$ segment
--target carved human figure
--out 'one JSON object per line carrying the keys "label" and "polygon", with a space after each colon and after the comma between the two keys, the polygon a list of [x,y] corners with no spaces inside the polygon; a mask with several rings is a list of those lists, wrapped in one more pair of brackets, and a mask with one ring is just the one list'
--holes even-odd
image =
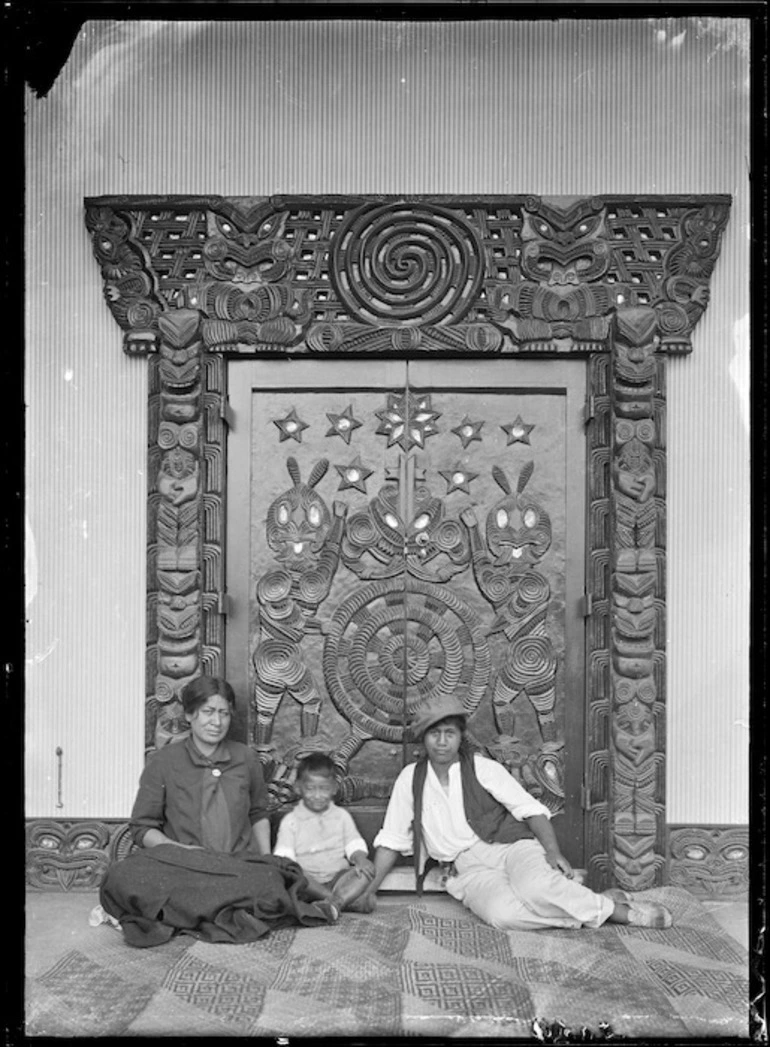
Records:
{"label": "carved human figure", "polygon": [[[547,511],[524,490],[535,468],[531,460],[522,467],[515,492],[502,469],[494,465],[492,473],[505,496],[488,511],[483,537],[474,509],[467,507],[460,515],[469,533],[474,576],[480,591],[497,612],[489,633],[503,632],[509,641],[505,660],[496,677],[493,689],[493,707],[498,730],[509,740],[508,749],[516,751],[514,701],[524,693],[534,709],[545,744],[556,743],[558,734],[555,716],[555,683],[556,661],[545,625],[551,589],[546,577],[535,569],[551,545],[551,522]],[[562,793],[561,776],[550,773],[543,785],[557,794]]]}
{"label": "carved human figure", "polygon": [[253,656],[255,670],[256,740],[258,745],[269,745],[275,716],[284,695],[288,694],[301,705],[300,731],[303,738],[317,732],[322,697],[312,672],[303,657],[302,640],[308,630],[321,628],[314,615],[328,595],[337,569],[347,507],[341,502],[334,501],[331,514],[323,499],[314,489],[326,473],[329,462],[324,458],[315,464],[306,484],[302,482],[299,467],[294,458],[289,458],[286,465],[294,485],[274,500],[267,512],[266,537],[277,563],[259,579],[256,592],[260,614],[260,639]]}

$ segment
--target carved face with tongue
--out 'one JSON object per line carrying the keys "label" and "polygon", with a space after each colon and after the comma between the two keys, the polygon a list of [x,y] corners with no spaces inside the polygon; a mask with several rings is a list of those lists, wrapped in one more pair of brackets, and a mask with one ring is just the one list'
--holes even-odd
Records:
{"label": "carved face with tongue", "polygon": [[268,510],[266,524],[267,540],[277,559],[290,569],[299,569],[314,561],[323,544],[331,525],[330,512],[323,499],[314,489],[328,470],[328,460],[322,458],[313,468],[306,484],[302,482],[298,465],[295,459],[290,457],[287,461],[287,468],[295,485],[275,499]]}
{"label": "carved face with tongue", "polygon": [[551,523],[549,515],[535,499],[524,494],[525,487],[534,469],[534,463],[530,461],[524,465],[520,473],[516,491],[513,491],[503,470],[497,466],[492,467],[493,477],[506,496],[493,507],[487,517],[486,534],[488,547],[497,565],[509,565],[516,571],[524,571],[541,559],[551,544]]}

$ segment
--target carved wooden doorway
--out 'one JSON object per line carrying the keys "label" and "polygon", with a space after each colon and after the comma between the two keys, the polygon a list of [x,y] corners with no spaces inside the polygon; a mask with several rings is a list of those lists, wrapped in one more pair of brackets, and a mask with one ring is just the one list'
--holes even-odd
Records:
{"label": "carved wooden doorway", "polygon": [[[304,584],[297,656],[324,689],[324,633],[305,628],[313,617],[327,625],[355,591],[394,580],[361,577],[345,563],[380,562],[350,522],[386,489],[387,433],[368,435],[386,448],[354,465],[363,428],[355,428],[350,443],[326,430],[361,417],[341,377],[313,385],[310,371],[320,363],[373,394],[365,410],[388,414],[386,393],[425,392],[456,450],[445,462],[432,459],[440,434],[425,438],[427,466],[415,449],[412,480],[405,484],[409,448],[394,467],[403,498],[424,467],[427,488],[465,539],[459,500],[474,500],[488,554],[487,518],[496,500],[536,497],[554,523],[544,459],[531,440],[533,468],[523,487],[524,455],[476,467],[454,428],[485,419],[484,437],[495,427],[478,407],[484,390],[555,387],[550,368],[577,367],[588,387],[585,471],[577,425],[565,438],[565,491],[584,476],[586,550],[574,547],[581,512],[566,501],[564,637],[550,633],[553,652],[565,651],[561,679],[557,657],[555,708],[562,700],[566,818],[581,789],[582,736],[569,736],[581,699],[565,688],[579,676],[580,626],[570,617],[585,591],[585,863],[591,885],[641,890],[666,881],[666,360],[692,351],[692,332],[705,308],[731,201],[728,196],[605,196],[600,197],[472,196],[104,197],[86,200],[86,222],[103,278],[106,302],[124,333],[125,352],[148,357],[148,517],[146,749],[169,743],[187,727],[178,698],[185,683],[199,673],[228,673],[244,696],[255,693],[250,646],[272,638],[249,633],[249,601],[263,577],[284,568],[273,554],[251,568],[249,540],[266,543],[266,512],[280,494],[306,486],[330,507],[335,499],[347,504],[341,548],[328,596],[320,576],[289,575],[292,586]],[[279,787],[289,741],[282,718],[305,713],[306,731],[318,712],[318,741],[337,723],[336,746],[361,716],[361,704],[339,709],[327,692],[296,691],[272,715],[263,755]],[[490,628],[499,612],[469,567],[440,583],[402,570],[403,588],[380,598],[400,605],[407,623],[415,600],[405,585],[442,586],[429,611],[439,623],[453,593]],[[260,431],[273,433],[257,460],[270,466],[259,508],[251,507],[251,387],[285,393]],[[463,378],[452,387],[438,370],[376,383],[373,368],[389,358],[460,363]],[[350,756],[347,788],[355,795],[356,777],[381,776],[390,739],[372,737]],[[506,663],[491,656],[490,681],[470,725],[494,723],[494,689]],[[559,621],[551,563],[556,545],[552,528],[550,549],[536,565],[550,587],[545,622]],[[248,381],[242,368],[269,361],[282,371],[273,384]],[[533,422],[512,397],[505,424],[524,429]],[[400,642],[424,673],[424,655],[404,627]],[[465,466],[480,476],[469,482],[470,496],[451,484]],[[484,635],[488,647],[511,642],[503,630]],[[237,429],[228,432],[228,373]],[[349,634],[338,623],[338,647],[346,657]],[[472,407],[451,399],[460,390],[473,392]],[[511,709],[527,706],[513,680]],[[573,564],[586,567],[579,587],[570,581]],[[510,494],[494,479],[493,465],[502,468]],[[334,408],[327,401],[331,389],[347,393]],[[330,464],[323,478],[312,469],[325,456]],[[523,378],[531,364],[546,378]],[[353,624],[374,614],[366,603]],[[289,472],[288,457],[297,460],[298,480]],[[399,501],[397,519],[412,519]],[[351,374],[365,360],[364,380]],[[271,606],[273,628],[284,621]],[[507,453],[524,450],[516,437]],[[240,513],[249,522],[233,533]],[[477,361],[485,376],[471,380]],[[391,671],[400,664],[391,645]],[[507,711],[499,689],[498,713]]]}
{"label": "carved wooden doorway", "polygon": [[582,791],[584,755],[583,623],[585,444],[583,437],[586,365],[576,360],[546,367],[537,361],[326,361],[291,366],[279,361],[232,362],[228,367],[232,426],[228,443],[228,614],[227,673],[239,693],[250,695],[248,739],[262,752],[276,803],[289,798],[293,766],[303,753],[319,748],[332,753],[342,776],[342,802],[357,805],[359,819],[376,828],[398,771],[417,754],[404,727],[415,707],[432,694],[459,694],[468,710],[470,738],[477,749],[501,761],[564,822],[560,830],[572,862],[583,863]]}

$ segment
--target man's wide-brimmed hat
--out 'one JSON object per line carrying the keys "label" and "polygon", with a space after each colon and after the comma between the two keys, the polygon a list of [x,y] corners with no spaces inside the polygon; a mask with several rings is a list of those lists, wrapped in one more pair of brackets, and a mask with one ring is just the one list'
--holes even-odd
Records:
{"label": "man's wide-brimmed hat", "polygon": [[467,717],[468,713],[459,699],[453,696],[436,696],[426,702],[415,710],[410,729],[412,736],[415,740],[420,740],[428,729],[447,717],[454,716]]}

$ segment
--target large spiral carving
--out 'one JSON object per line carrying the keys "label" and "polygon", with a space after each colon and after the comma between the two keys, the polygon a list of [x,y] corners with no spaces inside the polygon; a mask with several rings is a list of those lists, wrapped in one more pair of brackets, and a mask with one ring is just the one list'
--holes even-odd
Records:
{"label": "large spiral carving", "polygon": [[476,232],[456,212],[437,206],[421,203],[367,207],[351,213],[341,226],[333,241],[331,271],[340,301],[352,316],[364,322],[397,326],[438,323],[450,316],[456,323],[472,304],[481,287],[484,274],[483,247]]}
{"label": "large spiral carving", "polygon": [[401,742],[404,717],[404,661],[406,665],[406,714],[408,718],[420,703],[436,695],[461,694],[469,715],[478,707],[487,687],[491,669],[490,653],[480,621],[471,609],[443,586],[410,579],[408,594],[404,595],[402,579],[379,580],[359,589],[338,608],[330,622],[324,648],[323,667],[327,688],[340,713],[370,736],[384,741]]}

